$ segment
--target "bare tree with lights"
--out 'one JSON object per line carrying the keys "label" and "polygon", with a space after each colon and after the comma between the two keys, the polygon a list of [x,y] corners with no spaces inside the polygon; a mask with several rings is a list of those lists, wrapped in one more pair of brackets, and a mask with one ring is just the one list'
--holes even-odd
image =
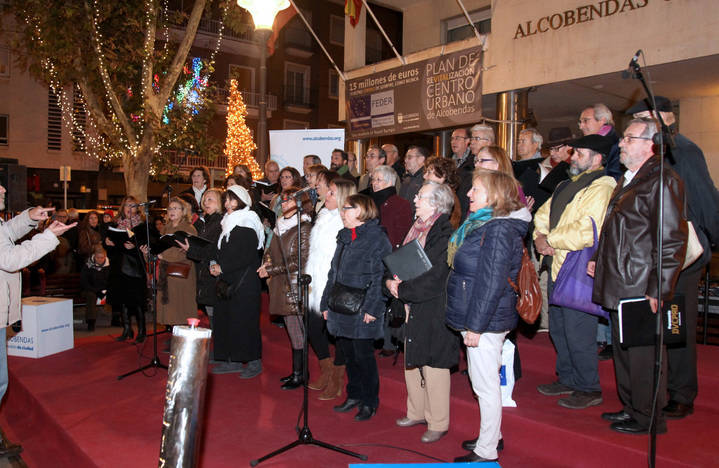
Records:
{"label": "bare tree with lights", "polygon": [[[203,12],[210,9],[212,0],[195,0],[189,13],[168,11],[167,0],[132,0],[105,2],[94,0],[9,0],[6,8],[13,14],[16,46],[27,54],[18,54],[20,64],[26,66],[32,75],[48,84],[55,92],[60,92],[74,82],[81,91],[88,120],[86,152],[104,161],[119,159],[123,168],[126,193],[146,201],[149,177],[156,168],[153,164],[160,160],[161,150],[184,138],[192,126],[188,122],[203,104],[202,96],[193,102],[178,103],[178,79],[188,72],[188,54],[193,43]],[[215,11],[238,15],[230,0],[216,0]],[[180,37],[175,31],[170,41],[170,28],[183,30]],[[211,61],[205,72],[205,86],[207,74],[213,70]],[[194,136],[199,140],[206,137],[206,131]],[[219,48],[220,33],[215,51]]]}

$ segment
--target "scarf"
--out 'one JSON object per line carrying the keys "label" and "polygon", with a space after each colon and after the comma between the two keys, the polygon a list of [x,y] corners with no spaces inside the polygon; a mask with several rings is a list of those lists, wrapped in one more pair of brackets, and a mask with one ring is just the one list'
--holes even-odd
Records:
{"label": "scarf", "polygon": [[119,218],[116,223],[118,228],[130,230],[141,223],[142,220],[139,214],[135,214],[128,218]]}
{"label": "scarf", "polygon": [[103,271],[102,270],[102,269],[109,266],[109,259],[107,256],[104,263],[100,264],[96,263],[94,259],[94,255],[91,255],[86,262],[86,267],[91,270]]}
{"label": "scarf", "polygon": [[219,250],[223,239],[229,241],[231,231],[237,226],[246,227],[254,230],[258,239],[258,244],[257,249],[263,248],[264,244],[264,226],[256,213],[250,210],[249,207],[245,207],[244,209],[225,214],[221,222],[222,231],[218,239],[217,246]]}
{"label": "scarf", "polygon": [[[276,220],[276,225],[274,231],[277,235],[281,237],[286,232],[297,225],[296,219],[296,214],[288,218],[281,217]],[[306,214],[301,214],[301,221],[306,222],[310,222],[311,218]]]}
{"label": "scarf", "polygon": [[463,243],[465,239],[471,232],[480,227],[492,218],[492,208],[483,208],[471,214],[457,230],[451,236],[448,247],[448,255],[447,262],[450,267],[453,267],[454,256]]}
{"label": "scarf", "polygon": [[412,225],[403,242],[403,246],[411,242],[416,238],[423,249],[425,246],[427,235],[432,226],[441,215],[441,213],[437,212],[424,222],[418,217]]}

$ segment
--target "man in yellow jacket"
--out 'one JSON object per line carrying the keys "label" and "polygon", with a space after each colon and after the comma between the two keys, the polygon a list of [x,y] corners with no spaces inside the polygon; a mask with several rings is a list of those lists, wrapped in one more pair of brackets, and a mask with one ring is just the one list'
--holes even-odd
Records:
{"label": "man in yellow jacket", "polygon": [[[55,220],[45,231],[18,245],[14,243],[23,237],[40,222],[48,219],[48,213],[55,208],[36,207],[25,211],[6,222],[0,220],[0,292],[0,350],[0,402],[4,395],[8,384],[6,328],[21,319],[21,270],[53,250],[58,244],[57,237],[78,223],[67,225]],[[23,449],[18,445],[9,443],[0,438],[0,458],[17,454]],[[0,184],[0,211],[5,210],[5,199],[6,189]]]}
{"label": "man in yellow jacket", "polygon": [[[593,221],[599,233],[612,192],[617,184],[612,177],[604,176],[603,163],[612,146],[611,141],[600,135],[588,135],[567,144],[575,149],[570,160],[570,179],[559,184],[550,199],[539,208],[535,215],[535,228],[533,236],[537,250],[551,266],[547,298],[551,296],[557,276],[569,252],[579,251],[594,244]],[[561,406],[573,409],[581,409],[603,403],[598,372],[598,359],[596,346],[597,316],[566,307],[549,304],[549,333],[557,352],[556,371],[558,381],[536,387],[540,393],[551,396],[568,395],[557,402]]]}

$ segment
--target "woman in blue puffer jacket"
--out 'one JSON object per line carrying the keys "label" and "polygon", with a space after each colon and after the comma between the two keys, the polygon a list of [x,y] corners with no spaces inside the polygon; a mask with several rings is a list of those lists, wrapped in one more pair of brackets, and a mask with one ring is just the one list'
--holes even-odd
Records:
{"label": "woman in blue puffer jacket", "polygon": [[518,183],[513,177],[496,171],[478,169],[473,176],[473,185],[467,195],[470,202],[470,215],[450,239],[448,251],[448,262],[451,268],[447,286],[448,301],[445,321],[450,328],[460,331],[467,347],[468,370],[473,389],[478,398],[481,415],[479,439],[466,441],[462,444],[464,448],[472,450],[469,454],[456,458],[455,462],[497,461],[497,446],[501,437],[502,406],[499,375],[502,348],[505,337],[517,324],[516,295],[507,278],[516,281],[520,267],[523,249],[523,239],[532,216],[519,199]]}
{"label": "woman in blue puffer jacket", "polygon": [[[345,227],[337,234],[337,245],[320,306],[327,323],[328,332],[337,337],[336,345],[345,354],[348,379],[346,402],[333,408],[338,412],[347,412],[359,406],[355,419],[360,422],[370,419],[375,413],[379,403],[379,377],[374,352],[373,341],[384,336],[382,327],[386,305],[382,290],[382,281],[384,273],[383,257],[391,253],[391,244],[384,230],[379,224],[378,211],[372,199],[365,195],[357,194],[347,197],[341,209],[341,216]],[[352,315],[345,315],[332,310],[328,303],[335,283],[354,288],[367,288],[359,313]]]}

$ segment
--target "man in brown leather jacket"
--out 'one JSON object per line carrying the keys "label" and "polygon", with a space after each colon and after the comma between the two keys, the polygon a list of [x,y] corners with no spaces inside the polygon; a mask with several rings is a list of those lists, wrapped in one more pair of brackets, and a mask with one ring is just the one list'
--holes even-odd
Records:
{"label": "man in brown leather jacket", "polygon": [[[663,242],[661,292],[657,291],[656,255],[659,194],[659,158],[654,155],[652,138],[657,132],[656,121],[649,119],[635,119],[630,122],[619,145],[621,152],[620,160],[628,169],[620,179],[609,203],[594,261],[588,264],[588,273],[595,278],[593,300],[612,311],[612,336],[614,343],[614,358],[617,388],[624,409],[617,412],[601,414],[603,418],[612,422],[610,428],[622,433],[643,434],[648,432],[652,408],[654,346],[639,346],[626,349],[619,344],[617,309],[620,299],[645,296],[649,300],[652,310],[656,313],[658,300],[670,300],[685,256],[687,236],[686,210],[683,182],[671,168],[665,167]],[[657,433],[666,432],[666,423],[661,411],[666,403],[666,364],[664,364],[658,396]]]}

